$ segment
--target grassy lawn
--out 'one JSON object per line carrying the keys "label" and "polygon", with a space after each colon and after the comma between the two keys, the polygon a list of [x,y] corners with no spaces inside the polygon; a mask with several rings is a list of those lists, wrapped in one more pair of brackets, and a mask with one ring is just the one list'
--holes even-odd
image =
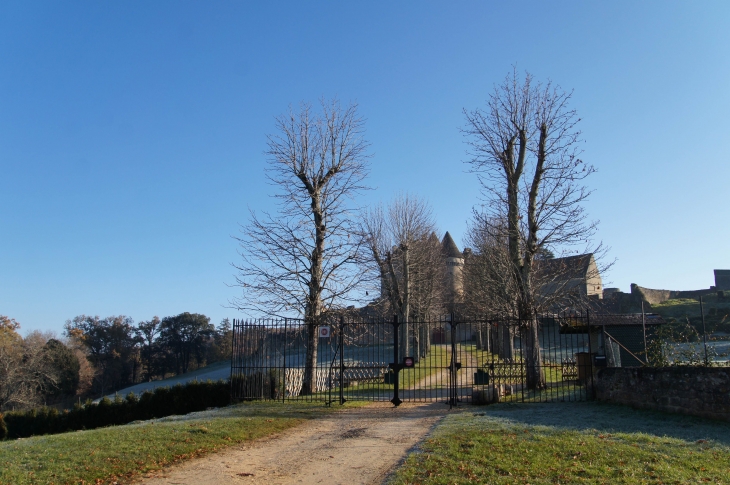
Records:
{"label": "grassy lawn", "polygon": [[[664,317],[682,318],[685,316],[695,317],[700,315],[700,307],[698,299],[671,299],[659,304],[652,305],[652,312],[658,313]],[[705,314],[707,318],[711,317],[710,313],[714,314],[718,313],[723,316],[730,312],[730,298],[719,299],[716,295],[711,294],[703,297],[704,307]],[[711,311],[714,307],[715,311]]]}
{"label": "grassy lawn", "polygon": [[266,403],[254,402],[181,416],[174,416],[126,425],[0,442],[0,484],[44,484],[125,483],[145,473],[228,446],[279,432],[330,411],[319,403]]}
{"label": "grassy lawn", "polygon": [[557,404],[500,404],[448,417],[422,445],[419,451],[411,455],[390,481],[391,485],[422,484],[652,484],[730,483],[730,424],[689,417],[668,415],[597,403],[561,403]]}
{"label": "grassy lawn", "polygon": [[417,363],[416,363],[412,369],[405,369],[400,372],[400,386],[403,390],[414,386],[427,377],[435,373],[440,373],[444,368],[449,366],[450,360],[450,346],[444,345],[431,345],[429,353]]}
{"label": "grassy lawn", "polygon": [[537,402],[560,401],[585,401],[586,388],[577,383],[573,375],[564,380],[563,365],[559,363],[543,363],[542,367],[548,388],[540,391],[529,391],[520,389],[517,385],[524,381],[525,368],[523,366],[521,357],[517,356],[511,364],[505,362],[496,355],[487,351],[479,350],[473,345],[462,345],[462,351],[471,356],[481,369],[487,369],[491,363],[496,367],[489,372],[493,375],[490,382],[498,385],[503,384],[516,386],[515,393],[501,398],[506,402]]}
{"label": "grassy lawn", "polygon": [[524,389],[518,389],[511,395],[501,397],[503,402],[509,402],[540,403],[568,401],[569,402],[586,401],[586,388],[570,381],[555,383],[548,383],[548,388],[537,391],[533,391]]}
{"label": "grassy lawn", "polygon": [[[444,345],[432,345],[428,355],[415,364],[413,368],[401,370],[399,377],[399,386],[401,390],[406,390],[412,388],[424,379],[429,376],[440,372],[449,365],[450,349]],[[344,388],[344,395],[346,399],[356,400],[360,398],[367,399],[376,396],[382,396],[392,394],[394,386],[391,384],[385,384],[381,378],[381,382],[363,382],[356,386],[352,386]],[[313,395],[329,398],[331,391],[324,391]],[[339,387],[334,387],[331,394],[335,401],[339,393]],[[438,386],[430,386],[427,381],[423,388],[434,387]]]}
{"label": "grassy lawn", "polygon": [[[660,315],[669,323],[685,323],[687,318],[699,330],[701,330],[701,321],[699,300],[694,299],[672,299],[659,304],[652,305],[651,311]],[[713,332],[717,331],[726,333],[730,332],[730,292],[728,292],[728,297],[720,298],[713,294],[703,296],[704,306],[705,321],[708,332]]]}

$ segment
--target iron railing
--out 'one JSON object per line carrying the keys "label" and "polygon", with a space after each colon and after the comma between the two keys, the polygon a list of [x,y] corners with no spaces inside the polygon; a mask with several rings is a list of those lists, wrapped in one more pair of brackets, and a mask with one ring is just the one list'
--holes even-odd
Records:
{"label": "iron railing", "polygon": [[[528,320],[506,317],[473,318],[453,315],[408,322],[398,322],[397,318],[363,319],[348,317],[330,317],[315,326],[298,319],[260,319],[234,322],[231,385],[233,398],[320,401],[328,403],[352,400],[390,401],[394,403],[420,401],[441,401],[452,404],[487,398],[523,402],[580,401],[590,399],[595,369],[611,365],[643,365],[642,354],[630,340],[644,338],[644,326],[609,320],[605,316],[571,312],[540,315]],[[538,346],[530,345],[536,339]]]}

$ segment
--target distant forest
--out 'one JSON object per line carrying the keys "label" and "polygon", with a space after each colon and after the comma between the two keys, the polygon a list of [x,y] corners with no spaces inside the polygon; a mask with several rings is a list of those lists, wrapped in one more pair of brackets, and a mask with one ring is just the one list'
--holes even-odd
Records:
{"label": "distant forest", "polygon": [[77,400],[101,396],[140,382],[154,380],[185,373],[213,362],[230,359],[232,330],[229,320],[225,318],[216,328],[205,315],[185,312],[178,315],[135,323],[131,318],[123,315],[107,317],[80,315],[66,322],[63,338],[56,338],[53,334],[33,331],[24,338],[19,334],[20,324],[11,318],[0,315],[0,411],[26,409],[41,405],[66,405]]}

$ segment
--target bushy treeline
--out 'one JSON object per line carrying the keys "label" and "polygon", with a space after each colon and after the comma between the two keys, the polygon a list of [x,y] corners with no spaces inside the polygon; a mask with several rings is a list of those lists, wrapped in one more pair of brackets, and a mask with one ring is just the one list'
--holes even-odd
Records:
{"label": "bushy treeline", "polygon": [[99,397],[142,381],[148,381],[184,373],[212,362],[230,359],[232,327],[226,318],[216,328],[204,314],[187,313],[135,323],[132,319],[124,315],[101,318],[97,316],[80,315],[65,323],[65,338],[56,338],[54,334],[35,331],[22,338],[19,332],[20,324],[11,318],[0,316],[0,411],[23,410],[44,405],[67,407],[88,396]]}
{"label": "bushy treeline", "polygon": [[94,369],[93,392],[101,395],[140,382],[184,373],[212,362],[229,359],[231,346],[231,325],[227,318],[216,328],[205,315],[185,312],[179,315],[142,321],[135,325],[132,319],[123,315],[104,318],[82,315],[66,322],[65,331],[70,340],[84,348]]}
{"label": "bushy treeline", "polygon": [[[214,407],[220,407],[230,405],[230,382],[222,381],[191,382],[185,385],[177,385],[171,388],[167,387],[156,388],[153,392],[147,390],[139,397],[131,393],[123,399],[119,397],[114,400],[105,397],[96,404],[89,402],[83,405],[76,404],[73,409],[62,411],[47,407],[20,412],[10,412],[4,415],[7,437],[11,439],[40,435],[126,424],[134,421],[160,418],[172,415],[181,415]],[[4,417],[0,414],[0,429]]]}

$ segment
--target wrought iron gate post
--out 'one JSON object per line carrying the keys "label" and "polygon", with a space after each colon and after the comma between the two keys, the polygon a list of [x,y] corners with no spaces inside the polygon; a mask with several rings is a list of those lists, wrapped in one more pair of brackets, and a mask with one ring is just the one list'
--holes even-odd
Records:
{"label": "wrought iron gate post", "polygon": [[399,398],[399,373],[403,365],[399,361],[399,329],[400,323],[397,315],[394,315],[393,323],[394,341],[394,362],[388,365],[394,371],[394,397],[390,400],[397,408],[403,401]]}
{"label": "wrought iron gate post", "polygon": [[594,363],[594,358],[593,354],[591,333],[590,318],[590,309],[586,309],[586,323],[588,335],[589,362],[590,364],[589,368],[590,374],[590,397],[588,392],[586,392],[586,399],[591,398],[591,399],[595,398],[594,371],[593,365]]}
{"label": "wrought iron gate post", "polygon": [[345,368],[343,359],[344,347],[344,333],[345,323],[344,318],[342,315],[340,318],[339,347],[340,351],[340,357],[339,390],[339,395],[340,405],[343,405],[345,402],[343,385],[344,383],[344,370]]}
{"label": "wrought iron gate post", "polygon": [[237,355],[235,342],[236,343],[235,337],[236,335],[236,319],[233,319],[233,326],[231,334],[231,360],[230,383],[230,388],[231,398],[237,397],[237,393],[236,393],[234,388],[235,384],[234,373],[234,368],[235,356]]}
{"label": "wrought iron gate post", "polygon": [[451,408],[457,405],[458,401],[457,384],[457,372],[461,367],[461,363],[457,362],[456,338],[457,334],[456,329],[457,323],[452,312],[450,316],[451,334],[451,355],[450,370],[449,374],[450,378],[449,387],[449,399],[448,403]]}
{"label": "wrought iron gate post", "polygon": [[287,376],[286,378],[287,370],[286,352],[287,342],[287,322],[288,324],[287,318],[284,318],[284,337],[283,360],[283,376],[282,383],[283,381],[282,398],[282,403],[284,403],[286,399],[287,385]]}

